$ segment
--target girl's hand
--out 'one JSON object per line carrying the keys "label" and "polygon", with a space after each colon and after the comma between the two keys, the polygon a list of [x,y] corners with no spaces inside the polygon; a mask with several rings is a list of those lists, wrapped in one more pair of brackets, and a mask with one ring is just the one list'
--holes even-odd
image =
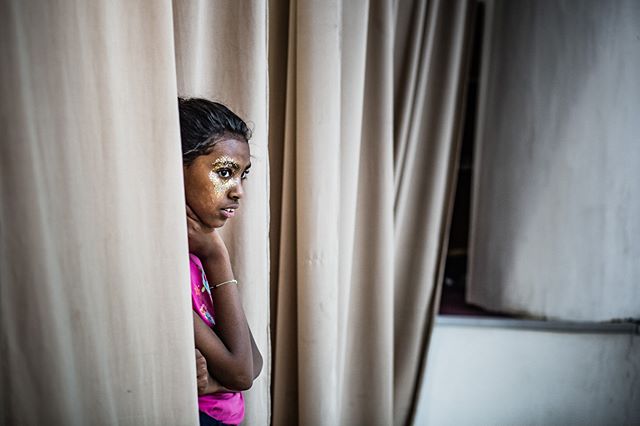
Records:
{"label": "girl's hand", "polygon": [[207,368],[206,360],[199,350],[197,348],[195,349],[196,359],[197,385],[198,395],[202,395],[207,389],[209,384],[208,381],[209,374]]}
{"label": "girl's hand", "polygon": [[216,230],[208,227],[204,225],[190,207],[186,205],[188,235],[189,251],[197,256],[201,259],[212,259],[210,258],[224,259],[228,258],[228,251],[222,239]]}
{"label": "girl's hand", "polygon": [[202,395],[223,392],[229,392],[229,390],[223,387],[221,384],[211,377],[207,369],[206,360],[200,351],[197,348],[195,349],[196,357],[197,385],[198,395]]}

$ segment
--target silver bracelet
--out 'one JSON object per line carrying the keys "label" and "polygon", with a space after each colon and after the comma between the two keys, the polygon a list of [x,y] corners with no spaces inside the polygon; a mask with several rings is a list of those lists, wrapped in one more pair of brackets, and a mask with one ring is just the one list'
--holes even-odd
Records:
{"label": "silver bracelet", "polygon": [[238,281],[234,279],[226,281],[217,284],[212,287],[214,289],[215,289],[224,285],[229,284],[238,284]]}

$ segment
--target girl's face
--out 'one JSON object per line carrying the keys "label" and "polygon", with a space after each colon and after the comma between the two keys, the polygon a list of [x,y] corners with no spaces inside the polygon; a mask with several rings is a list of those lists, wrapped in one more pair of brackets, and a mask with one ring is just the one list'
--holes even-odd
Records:
{"label": "girl's face", "polygon": [[184,167],[184,178],[186,202],[203,224],[211,228],[218,228],[223,226],[229,218],[233,217],[244,194],[243,189],[243,184],[251,166],[249,144],[236,136],[226,136],[215,143],[211,152],[207,155],[198,156],[190,165]]}

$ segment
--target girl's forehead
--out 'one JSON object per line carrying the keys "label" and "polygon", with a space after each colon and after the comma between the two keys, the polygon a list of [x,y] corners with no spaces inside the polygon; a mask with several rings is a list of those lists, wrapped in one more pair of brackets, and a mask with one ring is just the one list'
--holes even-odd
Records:
{"label": "girl's forehead", "polygon": [[242,167],[246,167],[250,162],[250,152],[249,145],[246,141],[233,138],[227,138],[216,142],[208,156],[211,161],[216,162],[235,162]]}

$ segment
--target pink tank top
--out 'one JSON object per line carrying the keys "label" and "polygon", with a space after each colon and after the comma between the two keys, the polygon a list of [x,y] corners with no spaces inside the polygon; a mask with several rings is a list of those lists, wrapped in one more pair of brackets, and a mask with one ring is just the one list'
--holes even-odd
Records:
{"label": "pink tank top", "polygon": [[[211,417],[225,424],[236,425],[242,422],[244,415],[244,400],[241,392],[226,392],[199,396],[198,399],[199,410],[205,413]],[[215,321],[215,315],[211,297],[211,291],[199,258],[190,253],[190,264],[191,284],[192,302],[193,310],[198,313],[200,317],[209,327],[213,328]]]}

